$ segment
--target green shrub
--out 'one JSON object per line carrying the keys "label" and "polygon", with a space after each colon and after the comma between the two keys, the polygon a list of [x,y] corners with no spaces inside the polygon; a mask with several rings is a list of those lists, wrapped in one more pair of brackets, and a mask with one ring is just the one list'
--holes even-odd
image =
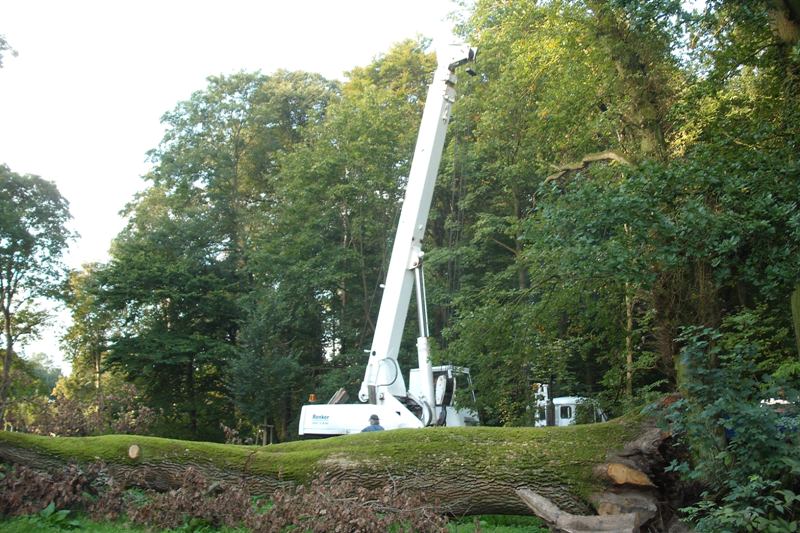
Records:
{"label": "green shrub", "polygon": [[[796,519],[800,516],[800,482],[800,456],[797,407],[800,396],[791,383],[783,382],[759,369],[764,343],[749,338],[749,332],[737,326],[748,322],[739,316],[723,324],[721,330],[699,327],[687,328],[679,339],[684,347],[681,353],[683,370],[682,398],[671,405],[667,417],[679,443],[688,447],[691,458],[683,462],[675,460],[667,469],[682,474],[685,479],[702,484],[702,501],[682,510],[699,531],[797,531]],[[778,398],[787,403],[769,405],[765,400]]]}

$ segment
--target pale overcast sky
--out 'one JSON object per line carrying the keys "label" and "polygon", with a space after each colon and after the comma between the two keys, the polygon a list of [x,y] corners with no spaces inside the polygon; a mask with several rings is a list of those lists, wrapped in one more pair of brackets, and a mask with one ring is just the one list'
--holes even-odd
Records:
{"label": "pale overcast sky", "polygon": [[[206,76],[258,70],[268,75],[278,69],[314,71],[330,78],[344,79],[344,71],[363,65],[401,40],[419,35],[449,41],[452,25],[447,15],[458,8],[449,0],[218,0],[3,0],[0,4],[0,33],[18,53],[17,58],[6,54],[0,74],[0,161],[19,174],[35,174],[55,182],[70,204],[72,228],[82,235],[67,254],[68,265],[77,268],[84,262],[105,261],[111,239],[124,227],[118,211],[145,185],[139,177],[146,171],[145,153],[158,145],[163,133],[159,117],[204,86]],[[41,341],[22,348],[22,353],[46,352],[62,369],[68,369],[59,352],[57,339],[67,321],[63,311]]]}

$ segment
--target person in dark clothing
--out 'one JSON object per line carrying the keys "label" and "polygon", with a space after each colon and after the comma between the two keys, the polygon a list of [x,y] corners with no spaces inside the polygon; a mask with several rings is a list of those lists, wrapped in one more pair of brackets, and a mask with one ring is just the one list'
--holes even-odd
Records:
{"label": "person in dark clothing", "polygon": [[369,421],[370,425],[364,428],[362,432],[384,431],[384,429],[379,423],[379,417],[374,414],[370,416]]}

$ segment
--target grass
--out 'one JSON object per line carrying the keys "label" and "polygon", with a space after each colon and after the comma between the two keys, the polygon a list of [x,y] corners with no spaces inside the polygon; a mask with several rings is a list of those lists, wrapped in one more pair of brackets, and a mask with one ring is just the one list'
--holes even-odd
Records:
{"label": "grass", "polygon": [[83,532],[102,533],[117,533],[121,532],[140,533],[145,533],[149,531],[148,529],[135,526],[125,522],[95,522],[83,517],[75,517],[76,527],[70,529],[66,529],[58,524],[52,524],[39,520],[34,516],[12,518],[0,521],[0,529],[3,533],[56,532],[62,532],[72,530]]}
{"label": "grass", "polygon": [[480,515],[482,516],[466,517],[450,521],[449,526],[451,533],[472,533],[476,531],[496,533],[547,533],[551,530],[539,518],[532,516],[490,515]]}

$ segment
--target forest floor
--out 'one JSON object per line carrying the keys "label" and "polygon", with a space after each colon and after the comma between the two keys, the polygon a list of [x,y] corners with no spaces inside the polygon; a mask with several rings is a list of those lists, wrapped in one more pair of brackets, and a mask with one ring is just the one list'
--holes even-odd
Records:
{"label": "forest floor", "polygon": [[[0,520],[0,530],[4,533],[60,533],[66,530],[72,530],[90,533],[148,533],[153,530],[123,521],[105,522],[92,521],[82,516],[69,517],[64,521],[53,523],[37,515]],[[530,516],[490,515],[456,518],[449,522],[448,528],[451,533],[545,533],[549,531],[538,518]],[[247,529],[215,528],[188,525],[175,529],[165,530],[165,533],[246,533]]]}

